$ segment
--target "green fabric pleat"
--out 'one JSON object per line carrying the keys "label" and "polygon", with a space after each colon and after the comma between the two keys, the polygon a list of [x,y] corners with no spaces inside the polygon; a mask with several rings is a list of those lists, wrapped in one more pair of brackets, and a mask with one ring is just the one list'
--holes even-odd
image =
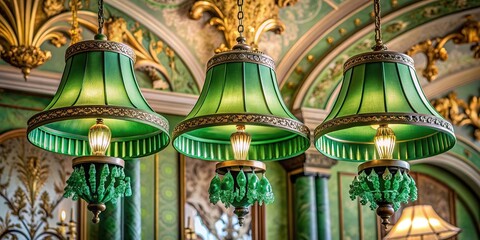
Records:
{"label": "green fabric pleat", "polygon": [[236,131],[236,125],[245,125],[247,131],[252,137],[248,159],[262,161],[272,161],[286,159],[299,155],[310,146],[308,128],[294,116],[283,102],[277,82],[275,72],[272,66],[248,60],[251,53],[252,57],[267,61],[268,56],[255,52],[245,52],[234,50],[230,52],[218,53],[209,62],[222,62],[210,67],[207,71],[204,86],[197,102],[193,109],[181,123],[176,126],[173,132],[173,145],[177,151],[187,156],[204,160],[212,160],[216,161],[233,160],[233,152],[230,145],[230,135]]}
{"label": "green fabric pleat", "polygon": [[[28,140],[34,145],[46,150],[61,154],[77,156],[86,156],[91,154],[87,136],[90,127],[95,124],[97,118],[101,118],[110,129],[112,134],[110,146],[105,155],[127,159],[138,158],[156,153],[168,145],[170,139],[168,121],[152,109],[145,100],[136,81],[133,66],[133,61],[128,55],[100,47],[92,48],[87,51],[77,52],[66,59],[66,64],[59,87],[50,104],[41,112],[28,119]],[[70,48],[85,47],[84,42],[80,42],[71,46]],[[129,48],[124,44],[110,42],[110,45],[119,45],[118,47]],[[104,41],[89,41],[92,46]]]}
{"label": "green fabric pleat", "polygon": [[433,156],[447,151],[453,147],[456,141],[452,125],[441,117],[430,104],[424,94],[416,76],[415,71],[410,65],[394,60],[385,60],[381,54],[394,56],[398,59],[410,57],[402,54],[389,51],[358,55],[352,58],[352,62],[368,55],[369,61],[361,62],[346,69],[338,97],[331,111],[322,124],[318,126],[315,132],[315,147],[323,154],[333,159],[349,161],[367,161],[377,158],[374,143],[375,127],[381,124],[386,124],[392,129],[396,136],[396,144],[393,154],[393,159],[408,160],[420,159]]}

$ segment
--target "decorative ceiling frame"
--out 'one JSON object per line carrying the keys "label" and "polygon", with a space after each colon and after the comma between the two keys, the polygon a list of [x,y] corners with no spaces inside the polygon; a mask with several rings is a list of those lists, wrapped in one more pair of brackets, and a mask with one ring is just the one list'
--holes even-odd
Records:
{"label": "decorative ceiling frame", "polygon": [[[326,39],[327,33],[324,32],[316,34],[320,37],[314,41],[307,44],[305,42],[297,41],[296,45],[287,53],[286,57],[290,54],[294,54],[298,55],[294,63],[285,58],[280,63],[278,72],[285,71],[285,61],[290,61],[288,68],[290,69],[288,77],[279,78],[282,80],[282,93],[284,97],[290,100],[291,108],[295,110],[304,107],[311,107],[305,103],[305,98],[311,95],[310,89],[315,88],[319,81],[319,76],[330,70],[338,59],[344,55],[351,48],[353,49],[352,45],[368,38],[368,28],[373,28],[371,24],[357,31],[351,36],[345,38],[343,42],[339,42],[335,47],[327,51],[327,54],[320,56],[312,56],[320,61],[307,64],[309,67],[304,73],[293,95],[285,94],[284,90],[290,83],[285,81],[291,78],[297,78],[299,75],[294,73],[296,67],[300,64],[305,65],[309,57],[309,52],[314,46],[319,44]],[[419,11],[428,8],[433,5],[437,4],[438,1],[417,1],[400,8],[386,15],[384,19],[389,22],[384,26],[388,28],[392,25],[398,25],[396,20],[404,15],[413,14],[416,10]],[[418,26],[414,27],[406,28],[408,31],[454,14],[461,14],[466,11],[478,11],[478,3],[472,3],[472,6],[455,7],[451,9],[444,9],[438,14],[433,17],[420,22]],[[335,98],[336,94],[335,89],[339,84],[332,84],[331,89],[327,89],[328,99]],[[406,30],[387,33],[395,40],[407,31]],[[333,27],[329,31],[335,31],[340,27],[337,24],[337,28]],[[305,36],[312,34],[313,28]],[[343,68],[340,60],[339,69]],[[303,47],[304,48],[295,50],[296,47]],[[324,86],[323,82],[319,85]],[[327,102],[321,104],[328,104],[328,100]],[[301,46],[298,44],[304,44]],[[296,75],[297,77],[291,77]]]}
{"label": "decorative ceiling frame", "polygon": [[[257,49],[261,35],[265,32],[273,32],[280,35],[285,30],[285,26],[278,16],[280,8],[295,4],[298,0],[248,0],[243,7],[242,12],[245,29],[244,33],[249,45]],[[215,51],[216,53],[230,50],[237,43],[236,39],[239,35],[237,29],[237,15],[238,9],[236,1],[212,0],[196,0],[190,10],[189,17],[195,20],[201,19],[204,13],[210,13],[209,24],[215,27],[224,34],[224,42]]]}
{"label": "decorative ceiling frame", "polygon": [[426,66],[422,72],[422,75],[430,82],[435,80],[438,76],[438,67],[435,65],[438,60],[445,61],[448,59],[448,52],[444,47],[446,43],[450,41],[456,44],[472,44],[471,48],[474,58],[479,59],[480,57],[480,22],[475,20],[473,15],[467,15],[465,18],[465,23],[455,31],[445,36],[432,39],[428,39],[412,46],[407,52],[408,55],[413,56],[419,53],[422,53],[427,57]]}
{"label": "decorative ceiling frame", "polygon": [[[452,151],[445,154],[442,154],[437,156],[419,160],[414,160],[410,162],[412,165],[421,164],[425,164],[434,165],[448,170],[456,175],[460,179],[470,187],[477,196],[480,191],[480,173],[479,168],[470,161],[459,155],[454,153]],[[462,148],[466,149],[469,147],[473,148],[479,152],[480,152],[480,149],[476,148],[463,139],[458,137],[458,145],[462,145]]]}
{"label": "decorative ceiling frame", "polygon": [[299,39],[297,41],[284,56],[278,65],[277,70],[277,75],[281,88],[286,81],[287,77],[295,71],[295,68],[298,64],[309,51],[309,50],[313,48],[316,42],[326,37],[327,33],[330,32],[340,25],[342,23],[337,19],[343,19],[351,17],[363,9],[369,6],[370,0],[358,0],[354,1],[347,1],[341,5],[342,11],[333,11],[319,21],[306,33]]}

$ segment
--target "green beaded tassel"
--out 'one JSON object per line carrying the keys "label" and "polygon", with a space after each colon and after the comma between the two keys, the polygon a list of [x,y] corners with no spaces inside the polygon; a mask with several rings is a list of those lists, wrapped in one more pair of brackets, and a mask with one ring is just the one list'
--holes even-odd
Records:
{"label": "green beaded tassel", "polygon": [[209,198],[211,203],[215,204],[220,200],[227,208],[231,206],[249,206],[254,204],[257,202],[261,205],[264,203],[269,204],[274,202],[274,196],[271,185],[263,173],[261,181],[255,173],[255,172],[247,174],[242,169],[237,173],[235,179],[230,171],[226,172],[222,180],[217,173],[211,181],[209,189]]}
{"label": "green beaded tassel", "polygon": [[[64,197],[67,198],[72,197],[73,200],[83,199],[88,203],[106,203],[110,201],[115,204],[119,197],[127,196],[131,196],[132,193],[130,183],[130,178],[125,176],[123,168],[114,165],[102,164],[92,164],[89,165],[88,175],[83,167],[87,164],[75,166],[64,190]],[[101,168],[100,172],[97,171]]]}
{"label": "green beaded tassel", "polygon": [[367,171],[361,171],[359,175],[355,177],[350,186],[350,197],[353,201],[358,197],[360,198],[360,202],[363,206],[370,202],[370,207],[373,211],[378,207],[378,203],[382,202],[391,203],[395,211],[400,207],[401,202],[406,203],[409,201],[415,201],[417,198],[417,189],[413,178],[408,174],[406,170],[397,170],[394,175],[390,172],[389,168],[385,168],[384,173],[380,176],[373,168],[367,176]]}

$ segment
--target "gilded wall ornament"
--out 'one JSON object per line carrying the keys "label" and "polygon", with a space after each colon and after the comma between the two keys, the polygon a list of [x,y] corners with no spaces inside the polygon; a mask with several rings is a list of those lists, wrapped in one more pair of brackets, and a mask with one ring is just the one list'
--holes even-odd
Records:
{"label": "gilded wall ornament", "polygon": [[55,227],[57,220],[59,206],[63,199],[62,195],[66,179],[70,173],[68,169],[69,162],[66,157],[44,151],[29,144],[26,138],[26,133],[24,129],[10,131],[0,135],[0,239],[75,239],[77,234],[74,219],[69,223],[61,219],[62,224]]}
{"label": "gilded wall ornament", "polygon": [[450,92],[446,97],[433,100],[431,103],[440,114],[446,119],[450,121],[457,126],[472,126],[474,129],[473,137],[478,141],[480,141],[480,101],[479,96],[473,96],[468,103],[462,99],[457,99],[457,92]]}
{"label": "gilded wall ornament", "polygon": [[[265,32],[273,32],[279,34],[285,30],[285,26],[278,16],[280,8],[295,4],[298,0],[269,0],[265,1],[255,0],[246,0],[243,6],[244,22],[245,29],[244,34],[249,44],[257,49],[261,35]],[[190,10],[190,17],[195,20],[199,20],[203,14],[208,12],[211,16],[209,20],[209,24],[216,27],[218,30],[223,32],[225,40],[215,51],[216,53],[229,50],[237,43],[236,39],[239,35],[237,29],[237,15],[238,9],[236,1],[212,0],[196,0]]]}
{"label": "gilded wall ornament", "polygon": [[[0,18],[0,55],[3,60],[16,67],[21,68],[26,80],[32,68],[35,68],[43,64],[51,58],[51,53],[40,48],[44,42],[49,41],[58,48],[66,43],[66,34],[67,36],[70,28],[66,25],[59,25],[55,23],[65,22],[70,13],[64,11],[64,0],[48,0],[44,1],[34,0],[26,0],[24,1],[1,1],[0,6],[1,17]],[[26,20],[24,16],[29,16]]]}
{"label": "gilded wall ornament", "polygon": [[422,75],[429,81],[435,80],[438,76],[438,67],[435,65],[438,60],[445,61],[448,59],[448,53],[444,46],[448,41],[452,41],[455,44],[472,44],[471,48],[474,58],[479,59],[480,57],[480,22],[475,20],[472,15],[465,16],[466,20],[463,26],[456,31],[445,36],[434,39],[429,39],[414,45],[406,53],[411,56],[422,53],[427,57],[427,64],[425,68],[422,72]]}

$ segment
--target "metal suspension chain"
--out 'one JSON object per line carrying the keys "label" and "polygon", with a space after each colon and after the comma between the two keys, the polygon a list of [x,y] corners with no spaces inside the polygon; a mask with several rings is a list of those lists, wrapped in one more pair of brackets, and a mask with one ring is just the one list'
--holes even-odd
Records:
{"label": "metal suspension chain", "polygon": [[244,38],[243,35],[244,30],[243,21],[244,16],[243,7],[243,0],[237,0],[237,5],[239,10],[237,14],[237,17],[239,21],[238,30],[239,34],[239,38]]}
{"label": "metal suspension chain", "polygon": [[78,9],[80,6],[81,2],[78,1],[80,0],[71,0],[70,3],[71,10],[72,14],[72,21],[71,25],[72,25],[70,30],[71,42],[70,44],[72,45],[80,41],[80,37],[81,37],[79,33],[78,18]]}
{"label": "metal suspension chain", "polygon": [[382,40],[381,27],[381,17],[380,4],[380,0],[374,0],[374,5],[375,25],[375,39],[376,45],[371,48],[375,51],[387,50],[387,47],[383,44]]}
{"label": "metal suspension chain", "polygon": [[103,4],[103,0],[98,0],[98,34],[103,34],[104,17]]}

